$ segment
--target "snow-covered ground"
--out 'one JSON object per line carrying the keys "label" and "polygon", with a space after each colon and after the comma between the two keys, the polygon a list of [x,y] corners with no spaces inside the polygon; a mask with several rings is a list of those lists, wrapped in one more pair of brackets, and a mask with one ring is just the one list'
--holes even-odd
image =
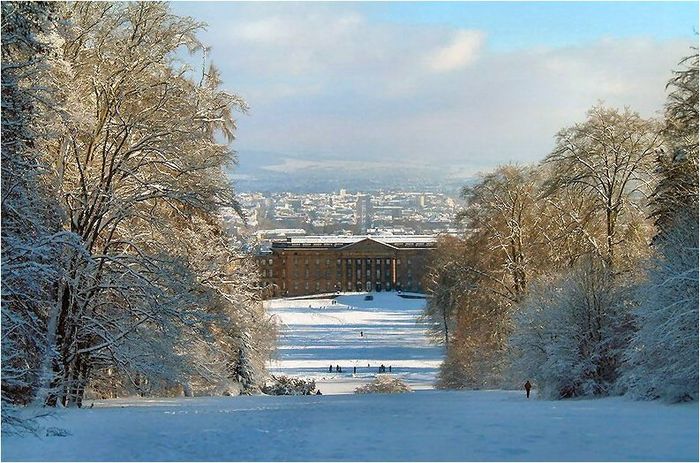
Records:
{"label": "snow-covered ground", "polygon": [[54,425],[67,428],[73,435],[47,438],[3,436],[1,460],[84,461],[178,460],[183,461],[297,461],[301,460],[322,461],[437,461],[444,460],[475,461],[602,461],[656,460],[661,461],[698,461],[698,404],[666,405],[659,403],[635,402],[620,398],[560,401],[527,400],[521,392],[487,391],[426,391],[395,395],[271,396],[144,400],[116,400],[97,403],[93,409],[59,410]]}
{"label": "snow-covered ground", "polygon": [[[430,344],[425,334],[425,325],[416,321],[425,306],[425,299],[399,297],[395,292],[372,293],[373,301],[364,300],[367,293],[345,293],[337,297],[334,305],[331,298],[313,299],[281,299],[268,301],[268,310],[278,318],[282,327],[277,359],[269,364],[270,372],[315,379],[318,387],[325,394],[352,393],[357,386],[369,382],[377,374],[379,365],[392,366],[392,374],[402,378],[415,389],[432,388],[437,370],[443,355],[442,347]],[[342,374],[335,371],[336,365],[342,367]],[[328,371],[332,364],[333,372]],[[353,375],[353,366],[357,372]]]}
{"label": "snow-covered ground", "polygon": [[[71,434],[63,437],[3,436],[1,455],[3,461],[29,460],[40,461],[424,461],[603,461],[655,460],[659,461],[698,460],[698,404],[669,405],[614,398],[595,400],[548,401],[524,398],[524,392],[496,391],[450,391],[420,390],[405,394],[328,395],[351,392],[357,385],[370,381],[382,363],[417,389],[430,388],[443,352],[426,341],[423,327],[415,322],[425,300],[400,298],[394,293],[378,293],[372,301],[364,301],[364,294],[341,295],[333,305],[330,300],[271,300],[270,309],[284,324],[279,360],[270,365],[275,372],[317,379],[324,396],[270,396],[162,399],[125,399],[95,402],[94,408],[59,410],[44,425],[65,428]],[[343,366],[344,374],[327,373],[330,364]],[[352,366],[358,366],[358,375],[352,376]]]}

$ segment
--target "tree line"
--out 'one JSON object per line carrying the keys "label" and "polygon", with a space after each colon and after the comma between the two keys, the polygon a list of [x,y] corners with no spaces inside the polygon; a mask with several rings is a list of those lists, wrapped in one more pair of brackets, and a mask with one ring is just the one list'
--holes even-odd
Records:
{"label": "tree line", "polygon": [[442,236],[424,283],[429,296],[424,318],[431,322],[433,338],[446,346],[446,356],[440,370],[438,387],[451,388],[519,387],[529,378],[547,398],[627,394],[633,397],[677,401],[698,400],[698,56],[696,52],[682,60],[667,85],[667,99],[662,117],[647,120],[629,108],[618,109],[599,104],[589,110],[586,119],[556,133],[554,149],[538,165],[505,165],[483,175],[461,192],[466,205],[456,218],[467,230],[462,236]]}
{"label": "tree line", "polygon": [[275,329],[260,300],[255,266],[241,244],[224,233],[219,216],[221,208],[234,208],[242,216],[234,191],[222,168],[235,162],[235,154],[229,147],[236,129],[234,113],[248,110],[243,98],[221,89],[217,70],[212,66],[194,69],[181,57],[205,48],[196,35],[203,24],[171,14],[166,3],[97,2],[2,2],[2,383],[3,423],[13,424],[12,405],[80,406],[85,396],[112,397],[124,394],[158,394],[253,391],[259,388],[265,363],[274,345]]}

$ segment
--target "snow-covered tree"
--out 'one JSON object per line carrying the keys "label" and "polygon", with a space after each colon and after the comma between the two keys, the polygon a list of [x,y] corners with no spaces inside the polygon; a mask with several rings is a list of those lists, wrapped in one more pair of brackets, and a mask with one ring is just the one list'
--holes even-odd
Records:
{"label": "snow-covered tree", "polygon": [[621,278],[613,278],[610,269],[599,258],[586,258],[573,269],[555,277],[544,277],[533,287],[514,315],[515,328],[509,342],[513,376],[531,379],[540,391],[540,397],[555,398],[606,395],[614,391],[620,371],[624,350],[632,333],[630,297],[628,286],[621,283]]}
{"label": "snow-covered tree", "polygon": [[[590,110],[586,121],[560,131],[556,137],[556,147],[544,161],[550,170],[544,191],[546,196],[562,190],[568,190],[588,199],[596,208],[587,219],[600,224],[604,234],[604,244],[596,251],[611,265],[616,263],[616,250],[624,251],[629,237],[639,226],[639,206],[652,189],[652,173],[656,151],[661,147],[661,129],[655,121],[643,119],[636,113],[628,109],[621,111],[599,105]],[[618,256],[617,262],[624,262],[627,256]]]}
{"label": "snow-covered tree", "polygon": [[463,238],[442,240],[438,244],[437,257],[430,265],[426,286],[429,296],[426,315],[443,335],[451,330],[445,361],[441,368],[438,385],[442,387],[492,387],[498,384],[504,364],[507,340],[511,330],[512,309],[526,294],[529,280],[552,265],[552,257],[559,258],[558,253],[550,253],[551,241],[557,235],[551,228],[556,223],[547,221],[550,205],[539,198],[540,179],[541,175],[537,167],[501,166],[493,172],[486,174],[475,184],[462,190],[467,207],[457,216],[468,229]]}
{"label": "snow-covered tree", "polygon": [[674,227],[666,231],[655,247],[658,253],[650,262],[646,282],[639,288],[638,295],[640,307],[636,313],[638,329],[628,351],[629,370],[625,376],[623,383],[631,395],[641,398],[660,398],[670,401],[698,400],[698,280],[700,276],[698,270],[698,218],[696,213],[678,217]]}
{"label": "snow-covered tree", "polygon": [[459,291],[457,287],[460,283],[459,262],[462,258],[462,241],[458,238],[450,236],[438,237],[436,249],[428,262],[424,285],[427,295],[426,307],[421,319],[429,324],[428,332],[433,341],[442,345],[449,350],[450,338],[453,334]]}
{"label": "snow-covered tree", "polygon": [[81,253],[81,246],[76,236],[61,230],[62,211],[55,199],[55,186],[48,175],[50,162],[42,148],[42,140],[51,135],[38,114],[42,112],[61,118],[53,97],[51,81],[44,80],[55,64],[52,19],[56,5],[44,2],[2,2],[2,229],[1,233],[2,263],[2,419],[8,430],[14,427],[32,427],[32,422],[18,419],[10,405],[22,405],[32,402],[41,392],[41,385],[47,372],[49,377],[54,352],[49,348],[48,327],[55,321],[56,293],[59,282],[65,275],[68,259]]}
{"label": "snow-covered tree", "polygon": [[[172,15],[164,2],[128,3],[19,4],[3,3],[3,396],[56,404],[80,406],[87,387],[97,394],[113,395],[128,392],[175,391],[180,385],[205,391],[236,381],[253,391],[264,381],[264,364],[274,343],[274,329],[261,304],[254,263],[225,234],[217,214],[225,207],[241,212],[223,169],[236,159],[229,145],[236,129],[232,111],[247,109],[240,96],[223,91],[216,69],[211,67],[194,81],[195,72],[177,58],[180,51],[202,48],[195,34],[202,24]],[[37,38],[40,32],[50,38],[52,66],[42,66],[46,48]],[[31,131],[32,122],[43,130],[37,135]],[[54,9],[55,19],[49,20],[47,10]],[[44,23],[51,26],[51,33],[43,33]],[[40,89],[41,105],[34,104]]]}
{"label": "snow-covered tree", "polygon": [[637,313],[638,331],[628,351],[629,368],[623,382],[631,395],[642,398],[660,398],[670,401],[698,400],[698,131],[698,57],[697,53],[681,61],[685,68],[677,71],[669,83],[670,92],[666,106],[665,148],[657,160],[658,185],[651,200],[657,232],[652,243],[655,253],[647,264],[647,281],[640,286],[638,293],[640,307]]}

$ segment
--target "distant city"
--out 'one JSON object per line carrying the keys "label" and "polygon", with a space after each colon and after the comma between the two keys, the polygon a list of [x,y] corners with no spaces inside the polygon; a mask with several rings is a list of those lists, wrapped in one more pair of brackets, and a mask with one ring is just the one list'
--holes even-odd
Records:
{"label": "distant city", "polygon": [[350,191],[342,189],[328,193],[254,192],[239,193],[239,199],[247,220],[247,225],[231,210],[224,211],[224,220],[230,230],[239,235],[255,235],[260,240],[265,240],[303,235],[349,235],[353,234],[412,235],[459,231],[459,226],[453,221],[461,205],[461,200],[445,193],[430,191],[417,192],[396,190],[360,191]]}

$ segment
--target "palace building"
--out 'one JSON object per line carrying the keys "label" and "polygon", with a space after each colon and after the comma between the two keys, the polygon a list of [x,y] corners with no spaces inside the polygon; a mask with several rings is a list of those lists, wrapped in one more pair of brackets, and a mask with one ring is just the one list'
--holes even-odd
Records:
{"label": "palace building", "polygon": [[393,291],[397,290],[423,292],[422,280],[428,255],[436,247],[436,237],[432,235],[400,235],[380,236],[368,235],[356,236],[315,236],[289,237],[284,240],[272,241],[270,245],[261,249],[257,256],[262,273],[263,284],[268,288],[267,294],[272,297],[295,296],[342,291]]}

